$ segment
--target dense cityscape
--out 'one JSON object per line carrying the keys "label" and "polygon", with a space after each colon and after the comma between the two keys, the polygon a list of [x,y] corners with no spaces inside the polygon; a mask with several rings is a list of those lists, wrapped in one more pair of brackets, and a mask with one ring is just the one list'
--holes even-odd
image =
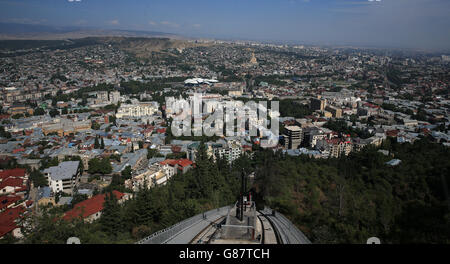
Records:
{"label": "dense cityscape", "polygon": [[[89,227],[103,233],[86,239],[90,242],[133,242],[169,225],[206,210],[225,205],[235,199],[232,186],[236,186],[236,180],[211,177],[204,182],[195,178],[205,166],[229,169],[229,176],[250,164],[257,173],[252,187],[264,202],[286,214],[315,242],[348,242],[363,243],[365,238],[345,237],[340,240],[325,234],[317,234],[303,221],[314,215],[314,207],[308,214],[299,212],[307,209],[303,203],[298,210],[288,199],[295,199],[298,189],[284,198],[272,193],[257,179],[267,177],[265,156],[275,155],[273,162],[286,163],[292,159],[309,160],[313,165],[318,162],[343,164],[364,155],[371,155],[384,170],[409,170],[411,160],[403,160],[401,145],[432,145],[443,154],[443,173],[448,172],[449,122],[449,101],[450,57],[444,54],[436,54],[377,49],[276,45],[251,42],[209,41],[185,41],[165,39],[108,37],[60,41],[2,41],[0,79],[2,92],[0,153],[1,157],[0,214],[2,241],[41,243],[64,243],[64,238],[51,233],[49,215],[62,216],[57,228],[69,228],[69,223],[75,223],[71,229],[78,237]],[[223,135],[205,136],[184,135],[177,137],[171,133],[171,122],[178,114],[172,104],[178,100],[192,101],[195,94],[200,94],[208,111],[202,115],[203,120],[214,113],[215,107],[208,102],[238,106],[240,101],[279,101],[280,134],[276,145],[268,147],[261,144],[266,135],[249,136],[248,130],[232,136]],[[167,190],[175,196],[175,181],[187,183],[183,188],[197,188],[186,182],[190,178],[201,186],[207,184],[212,193],[190,197],[187,192],[183,194],[182,213],[155,212],[159,208],[145,208],[155,214],[135,223],[112,230],[112,225],[120,225],[115,218],[140,206],[139,199],[159,200]],[[342,205],[342,199],[352,199],[344,190],[349,172],[338,165],[335,169],[342,179],[330,179],[331,187],[304,179],[300,185],[315,193],[317,206],[329,202],[331,190],[339,193],[339,212],[353,210],[351,203]],[[435,242],[448,242],[448,238],[433,237],[425,239]],[[445,197],[439,202],[440,194],[434,194],[435,203],[445,205]],[[116,197],[108,206],[106,197],[110,192]],[[297,167],[317,170],[313,174],[328,173],[317,168]],[[385,228],[395,222],[392,218],[385,220]],[[448,213],[442,225],[448,230]],[[322,228],[330,223],[314,223]],[[365,174],[359,170],[352,177]],[[107,215],[100,214],[108,208]],[[108,227],[96,227],[106,223]]]}
{"label": "dense cityscape", "polygon": [[333,261],[386,261],[396,254],[402,262],[422,256],[431,261],[450,244],[450,0],[232,0],[222,1],[200,0],[131,1],[113,0],[0,0],[0,243],[2,257],[85,262],[113,258],[115,262],[162,260],[168,263],[279,263],[286,257],[286,263],[329,258]]}

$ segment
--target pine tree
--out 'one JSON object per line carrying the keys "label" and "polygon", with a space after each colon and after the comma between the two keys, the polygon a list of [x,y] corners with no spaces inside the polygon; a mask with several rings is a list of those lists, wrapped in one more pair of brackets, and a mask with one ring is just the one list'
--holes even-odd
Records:
{"label": "pine tree", "polygon": [[101,143],[100,148],[103,149],[105,148],[104,140],[102,136],[101,141]]}
{"label": "pine tree", "polygon": [[197,198],[210,198],[213,192],[212,171],[214,165],[212,161],[208,157],[205,144],[202,141],[199,146],[197,154],[196,161],[197,170],[194,171],[195,180],[195,184],[194,189],[197,193]]}
{"label": "pine tree", "polygon": [[101,228],[104,232],[111,236],[117,237],[117,235],[121,232],[122,228],[122,221],[121,208],[116,197],[113,192],[105,193],[103,208],[100,220]]}
{"label": "pine tree", "polygon": [[94,142],[94,149],[99,149],[100,146],[97,135]]}

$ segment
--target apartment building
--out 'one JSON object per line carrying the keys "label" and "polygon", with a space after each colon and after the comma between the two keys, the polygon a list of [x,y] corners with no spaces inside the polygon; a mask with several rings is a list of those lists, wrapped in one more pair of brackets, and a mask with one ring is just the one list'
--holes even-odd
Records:
{"label": "apartment building", "polygon": [[299,126],[289,126],[285,127],[285,148],[288,149],[297,149],[301,144],[303,139],[303,135],[302,130]]}
{"label": "apartment building", "polygon": [[328,139],[320,140],[317,142],[316,149],[320,150],[321,152],[326,154],[331,158],[338,158],[343,155],[347,156],[352,151],[353,147],[352,143],[339,138],[331,138],[333,139]]}
{"label": "apartment building", "polygon": [[326,105],[326,99],[314,98],[312,98],[310,102],[310,109],[314,111],[319,110],[319,111],[323,111],[325,109]]}
{"label": "apartment building", "polygon": [[158,105],[155,101],[150,103],[140,103],[136,105],[126,104],[121,105],[116,114],[117,119],[118,118],[131,117],[133,118],[138,117],[151,116],[155,114],[158,110]]}
{"label": "apartment building", "polygon": [[48,182],[49,186],[52,190],[53,193],[64,192],[72,195],[73,189],[79,180],[80,173],[79,166],[80,161],[64,161],[66,162],[61,162],[58,166],[50,167],[43,171],[45,177],[47,177]]}

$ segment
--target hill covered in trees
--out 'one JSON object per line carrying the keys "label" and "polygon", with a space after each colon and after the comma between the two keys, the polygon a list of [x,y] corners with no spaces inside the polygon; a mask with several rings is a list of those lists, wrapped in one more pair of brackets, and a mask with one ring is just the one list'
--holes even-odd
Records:
{"label": "hill covered in trees", "polygon": [[[340,159],[316,160],[303,157],[285,157],[279,153],[265,152],[257,174],[258,180],[255,188],[267,205],[285,214],[315,243],[365,243],[368,238],[374,236],[379,237],[383,243],[450,243],[450,206],[448,197],[450,157],[449,149],[423,139],[413,144],[399,144],[390,139],[384,143],[383,149],[390,150],[390,156],[385,156],[373,148],[368,148],[359,153],[352,153],[349,157]],[[392,167],[384,163],[394,158],[402,160],[400,165]]]}

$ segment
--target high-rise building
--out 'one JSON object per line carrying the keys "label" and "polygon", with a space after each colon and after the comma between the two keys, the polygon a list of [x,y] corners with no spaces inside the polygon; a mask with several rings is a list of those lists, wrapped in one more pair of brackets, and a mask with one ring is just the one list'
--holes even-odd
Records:
{"label": "high-rise building", "polygon": [[342,116],[342,110],[343,109],[332,106],[326,106],[326,110],[330,112],[331,113],[333,117],[337,118],[341,118]]}
{"label": "high-rise building", "polygon": [[312,98],[310,104],[310,109],[314,111],[317,110],[323,111],[325,109],[326,105],[326,99],[314,98]]}
{"label": "high-rise building", "polygon": [[108,96],[108,91],[100,91],[98,92],[97,93],[97,99],[100,100],[98,101],[102,103],[110,101],[107,99],[109,99]]}
{"label": "high-rise building", "polygon": [[118,91],[114,91],[109,93],[109,101],[113,104],[117,104],[120,100],[120,92]]}
{"label": "high-rise building", "polygon": [[290,149],[296,149],[301,145],[303,137],[302,129],[298,126],[288,126],[286,127],[285,128],[285,148]]}

